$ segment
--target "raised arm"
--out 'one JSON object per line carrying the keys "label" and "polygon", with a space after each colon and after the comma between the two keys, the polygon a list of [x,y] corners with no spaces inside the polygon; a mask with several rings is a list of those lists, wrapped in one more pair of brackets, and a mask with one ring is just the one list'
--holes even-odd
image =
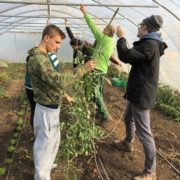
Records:
{"label": "raised arm", "polygon": [[69,26],[68,25],[68,20],[66,18],[65,21],[66,30],[70,39],[71,39],[75,38]]}
{"label": "raised arm", "polygon": [[102,38],[104,34],[97,28],[94,22],[88,14],[86,8],[82,3],[80,6],[80,9],[84,15],[84,19],[85,18],[87,23],[93,34],[96,40],[101,38],[101,36]]}

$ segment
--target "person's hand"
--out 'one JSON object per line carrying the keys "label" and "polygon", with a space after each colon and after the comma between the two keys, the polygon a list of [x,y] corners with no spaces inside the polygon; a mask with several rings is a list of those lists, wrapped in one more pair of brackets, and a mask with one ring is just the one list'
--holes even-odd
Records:
{"label": "person's hand", "polygon": [[66,98],[67,102],[71,105],[69,106],[72,106],[73,98],[72,98],[68,95],[66,93]]}
{"label": "person's hand", "polygon": [[117,37],[120,38],[125,37],[125,34],[123,30],[122,30],[120,26],[118,26],[116,32]]}
{"label": "person's hand", "polygon": [[84,45],[87,49],[88,48],[90,47],[90,43],[86,41],[84,41]]}
{"label": "person's hand", "polygon": [[69,20],[65,19],[65,26],[68,27],[68,21]]}
{"label": "person's hand", "polygon": [[84,15],[85,14],[87,13],[86,8],[83,4],[80,4],[80,9]]}
{"label": "person's hand", "polygon": [[88,61],[88,62],[84,64],[85,69],[89,72],[93,70],[95,68],[97,61],[98,60],[92,60]]}

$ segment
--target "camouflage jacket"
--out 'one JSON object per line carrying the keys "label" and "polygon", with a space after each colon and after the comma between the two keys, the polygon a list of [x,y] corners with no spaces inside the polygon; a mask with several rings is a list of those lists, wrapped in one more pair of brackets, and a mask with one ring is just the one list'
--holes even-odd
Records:
{"label": "camouflage jacket", "polygon": [[35,47],[28,51],[29,56],[28,59],[28,70],[30,77],[32,87],[34,91],[34,101],[40,104],[47,105],[55,105],[60,103],[62,95],[64,94],[63,89],[67,86],[80,78],[86,73],[87,73],[86,69],[82,66],[81,66],[75,70],[66,74],[61,74],[55,70],[54,69],[50,61],[49,60],[48,55],[40,50],[39,48]]}

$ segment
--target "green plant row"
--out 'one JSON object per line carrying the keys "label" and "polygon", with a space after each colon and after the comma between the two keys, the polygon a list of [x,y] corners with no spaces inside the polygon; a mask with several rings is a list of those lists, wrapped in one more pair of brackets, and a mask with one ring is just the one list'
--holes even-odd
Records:
{"label": "green plant row", "polygon": [[176,91],[172,90],[169,86],[165,85],[159,84],[158,91],[157,90],[156,106],[160,108],[163,112],[166,115],[172,117],[175,121],[180,122],[180,94]]}
{"label": "green plant row", "polygon": [[76,83],[74,87],[75,89],[73,92],[73,105],[72,107],[63,105],[63,113],[66,114],[67,118],[68,118],[68,122],[62,122],[61,125],[61,130],[65,132],[65,139],[62,144],[61,146],[62,150],[62,156],[67,165],[65,171],[65,180],[66,180],[70,179],[69,175],[69,171],[70,172],[74,174],[74,179],[77,179],[77,175],[81,172],[81,170],[75,167],[74,162],[75,158],[81,155],[87,156],[92,153],[93,149],[91,142],[92,141],[96,138],[102,137],[101,136],[105,133],[99,128],[101,127],[96,126],[94,122],[90,117],[90,110],[88,109],[96,108],[94,103],[92,100],[93,96],[94,98],[94,93],[98,93],[97,88],[98,77],[102,75],[97,73],[92,72],[85,75],[81,80]]}
{"label": "green plant row", "polygon": [[23,73],[21,73],[18,71],[25,68],[25,63],[10,63],[10,62],[6,60],[2,60],[1,58],[0,63],[2,62],[8,64],[8,66],[4,71],[0,73],[0,82],[6,82],[10,79],[23,79],[25,78],[25,74]]}
{"label": "green plant row", "polygon": [[[26,106],[24,105],[27,105],[27,98],[25,94],[21,94],[19,98],[19,99],[22,104],[22,111],[18,112],[17,114],[19,117],[17,121],[17,126],[15,130],[16,131],[13,136],[13,137],[10,141],[10,145],[7,149],[7,152],[11,154],[15,151],[15,146],[17,142],[17,140],[19,136],[20,132],[22,128],[23,122],[23,118]],[[13,159],[11,158],[7,158],[9,159],[5,159],[0,166],[0,176],[1,176],[5,175],[7,170],[7,166],[13,162]]]}

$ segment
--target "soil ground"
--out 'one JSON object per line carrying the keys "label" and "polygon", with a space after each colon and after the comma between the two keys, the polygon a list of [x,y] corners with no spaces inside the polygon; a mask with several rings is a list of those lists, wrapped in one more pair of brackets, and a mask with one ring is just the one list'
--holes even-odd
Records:
{"label": "soil ground", "polygon": [[[107,137],[100,140],[96,140],[98,156],[95,158],[94,154],[87,156],[79,156],[76,160],[76,166],[82,169],[83,173],[78,178],[78,180],[93,180],[102,179],[99,173],[93,170],[98,168],[103,179],[108,179],[105,174],[100,164],[101,161],[110,180],[128,180],[142,172],[144,161],[144,155],[142,146],[137,137],[135,137],[134,144],[135,150],[130,153],[118,151],[111,146],[113,140],[117,139],[122,140],[125,135],[125,128],[123,120],[123,114],[127,102],[122,98],[125,91],[124,87],[111,86],[105,83],[104,94],[104,99],[108,109],[114,120],[101,128],[106,131]],[[180,180],[180,174],[177,173],[180,171],[180,125],[168,117],[164,116],[161,111],[155,108],[150,111],[151,117],[151,126],[157,149],[157,180]],[[16,124],[18,117],[17,112],[21,111],[21,104],[19,101],[19,95],[24,92],[24,80],[20,79],[12,79],[10,83],[8,83],[5,90],[5,94],[10,96],[10,99],[0,97],[0,153],[0,164],[3,165],[2,163],[6,158],[10,158],[12,155],[7,152],[7,148],[10,144],[10,139],[12,139],[15,132]],[[30,112],[28,109],[26,116],[24,116],[24,121],[23,128],[20,135],[20,139],[16,148],[12,165],[9,166],[8,173],[6,176],[1,176],[0,180],[33,180],[34,173],[33,154],[33,143],[34,137],[32,129],[29,122]],[[64,180],[62,170],[54,170],[51,174],[51,180]],[[59,117],[63,122],[63,116]],[[58,151],[62,151],[60,147]],[[25,72],[25,69],[21,71]]]}

